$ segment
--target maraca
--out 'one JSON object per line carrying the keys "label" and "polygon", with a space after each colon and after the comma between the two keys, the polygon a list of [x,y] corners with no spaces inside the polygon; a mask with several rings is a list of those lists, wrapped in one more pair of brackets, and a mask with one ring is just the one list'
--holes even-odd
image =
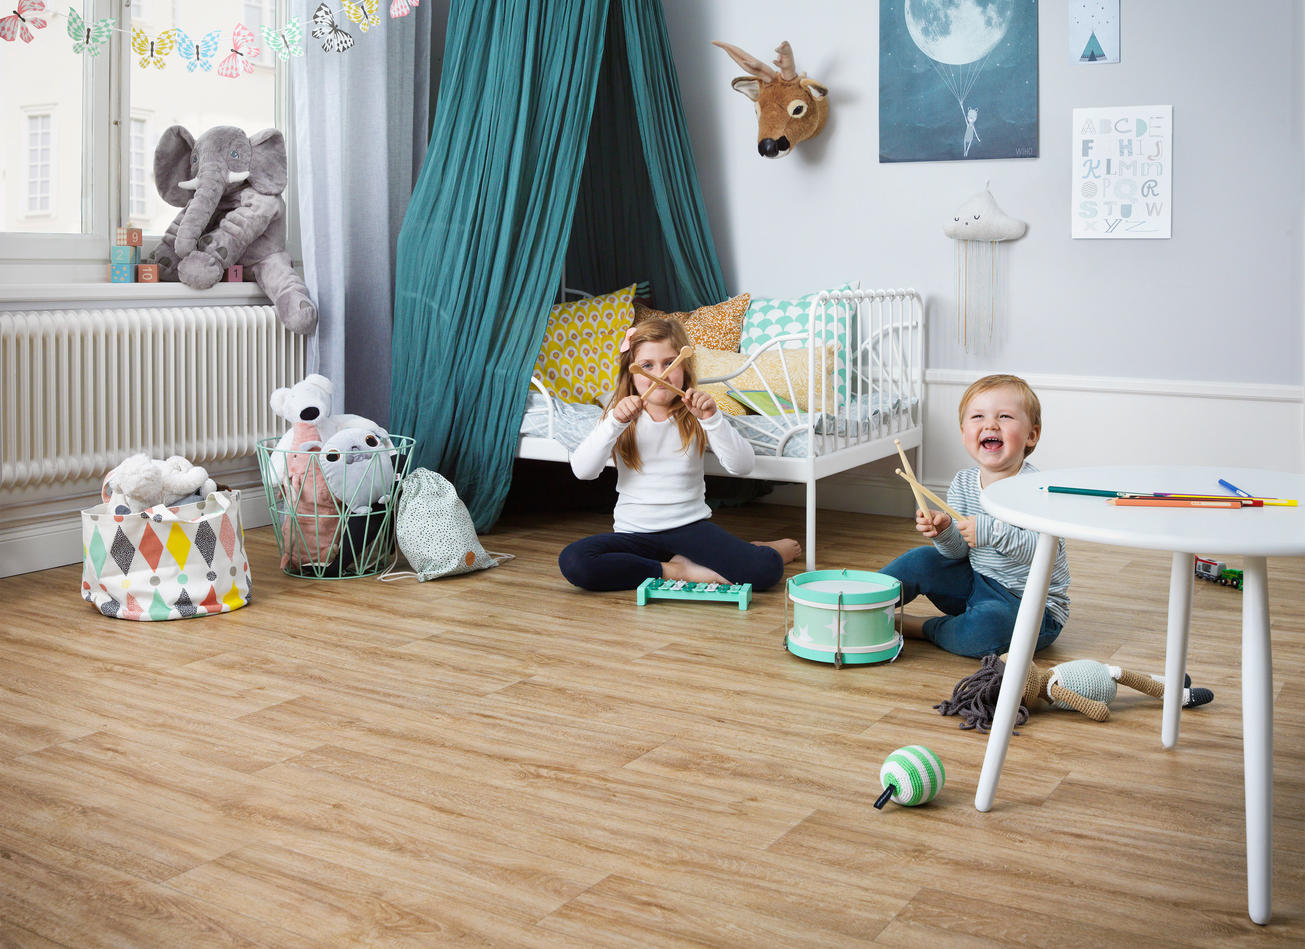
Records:
{"label": "maraca", "polygon": [[915,806],[930,802],[942,788],[945,782],[945,772],[939,757],[924,745],[912,745],[897,749],[886,758],[880,770],[880,781],[884,790],[874,804],[877,809],[882,809],[889,799],[901,805]]}

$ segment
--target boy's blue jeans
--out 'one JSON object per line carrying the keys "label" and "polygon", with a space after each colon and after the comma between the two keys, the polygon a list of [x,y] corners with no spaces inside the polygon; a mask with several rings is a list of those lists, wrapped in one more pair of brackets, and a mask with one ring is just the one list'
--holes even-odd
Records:
{"label": "boy's blue jeans", "polygon": [[[908,603],[922,594],[947,615],[924,620],[923,637],[949,652],[972,657],[1004,653],[1009,649],[1016,617],[1021,601],[1019,596],[996,581],[973,570],[968,560],[945,557],[931,545],[912,549],[880,570],[901,581],[903,604]],[[1034,651],[1041,650],[1056,639],[1063,626],[1045,611]]]}

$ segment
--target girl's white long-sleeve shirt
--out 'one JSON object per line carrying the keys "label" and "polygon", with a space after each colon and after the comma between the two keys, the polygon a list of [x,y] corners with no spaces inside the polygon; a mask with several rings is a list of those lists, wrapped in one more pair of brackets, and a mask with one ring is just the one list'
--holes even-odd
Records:
{"label": "girl's white long-sleeve shirt", "polygon": [[[620,533],[643,533],[670,529],[710,517],[711,511],[705,500],[704,461],[693,442],[685,449],[681,449],[679,429],[672,417],[658,423],[644,412],[634,421],[641,471],[630,469],[618,456],[616,460],[618,500],[614,510],[614,531]],[[736,432],[722,412],[700,421],[709,445],[724,469],[731,475],[744,476],[752,471],[756,459],[751,445]],[[576,477],[583,480],[597,479],[612,454],[616,441],[630,423],[621,422],[609,413],[571,454],[571,466]]]}

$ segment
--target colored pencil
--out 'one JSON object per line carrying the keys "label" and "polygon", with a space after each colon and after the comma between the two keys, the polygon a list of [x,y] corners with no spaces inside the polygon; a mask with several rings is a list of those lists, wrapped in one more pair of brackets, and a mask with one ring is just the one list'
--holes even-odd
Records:
{"label": "colored pencil", "polygon": [[1050,493],[1058,493],[1102,497],[1119,497],[1128,496],[1129,492],[1113,491],[1109,490],[1049,485],[1043,489]]}
{"label": "colored pencil", "polygon": [[1108,499],[1109,504],[1121,506],[1154,507],[1177,507],[1200,508],[1240,509],[1244,506],[1240,499],[1217,500],[1169,498],[1145,497],[1117,497]]}
{"label": "colored pencil", "polygon": [[1254,497],[1252,495],[1229,482],[1221,478],[1217,479],[1219,484],[1237,495],[1246,498]]}

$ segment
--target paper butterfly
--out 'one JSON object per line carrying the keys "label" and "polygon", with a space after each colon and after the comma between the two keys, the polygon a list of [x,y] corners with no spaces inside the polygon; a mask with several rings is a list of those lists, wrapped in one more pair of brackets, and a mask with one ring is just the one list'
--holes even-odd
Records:
{"label": "paper butterfly", "polygon": [[141,68],[147,68],[150,64],[159,69],[165,68],[166,64],[165,57],[175,49],[174,33],[171,29],[160,33],[156,40],[151,41],[141,29],[133,27],[131,43],[133,50],[141,57],[139,61]]}
{"label": "paper butterfly", "polygon": [[73,53],[89,52],[92,56],[98,55],[105,42],[110,36],[113,30],[114,18],[110,17],[101,19],[88,26],[76,9],[70,7],[68,13],[67,34],[73,41]]}
{"label": "paper butterfly", "polygon": [[204,35],[197,44],[183,31],[178,29],[174,31],[178,53],[186,62],[187,71],[193,72],[198,69],[208,72],[213,69],[212,62],[220,46],[221,31],[215,30]]}
{"label": "paper butterfly", "polygon": [[0,19],[0,37],[11,43],[20,34],[24,42],[31,43],[35,36],[29,28],[44,29],[47,25],[46,19],[28,15],[46,12],[44,0],[19,0],[12,14]]}
{"label": "paper butterfly", "polygon": [[380,0],[341,0],[346,14],[350,20],[359,25],[364,33],[374,26],[380,25],[381,21],[379,11]]}
{"label": "paper butterfly", "polygon": [[261,55],[261,49],[254,45],[256,39],[252,31],[241,23],[237,23],[232,32],[232,44],[230,53],[222,60],[217,69],[218,75],[228,78],[237,78],[242,71],[246,73],[254,71],[253,59]]}
{"label": "paper butterfly", "polygon": [[312,35],[315,39],[323,39],[322,50],[328,52],[343,52],[351,48],[355,44],[352,35],[340,28],[336,23],[333,13],[326,3],[321,3],[314,12]]}
{"label": "paper butterfly", "polygon": [[407,15],[410,11],[410,9],[419,6],[420,0],[392,0],[390,8],[390,18],[399,18]]}
{"label": "paper butterfly", "polygon": [[303,34],[300,17],[291,17],[283,28],[278,31],[266,25],[260,27],[265,46],[284,61],[293,56],[303,56],[302,42]]}

